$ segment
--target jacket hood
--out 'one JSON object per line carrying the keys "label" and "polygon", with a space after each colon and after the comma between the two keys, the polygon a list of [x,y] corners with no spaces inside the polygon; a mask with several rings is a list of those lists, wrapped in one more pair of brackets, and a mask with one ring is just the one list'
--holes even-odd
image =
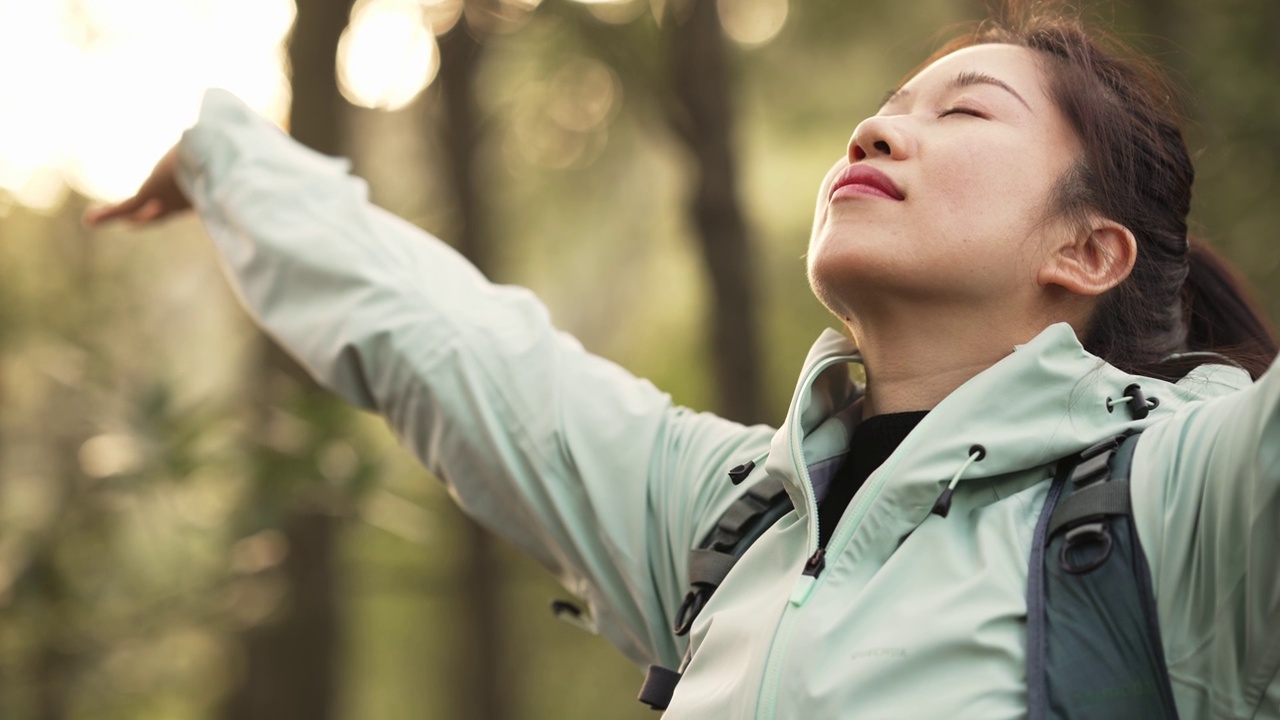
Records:
{"label": "jacket hood", "polygon": [[[1070,325],[1059,322],[948,394],[921,422],[875,474],[890,473],[890,489],[900,502],[928,510],[946,485],[960,470],[959,483],[1042,467],[1111,436],[1142,429],[1173,415],[1188,404],[1236,391],[1252,382],[1244,370],[1225,364],[1204,364],[1178,383],[1127,374],[1084,350]],[[862,389],[850,379],[848,364],[861,361],[850,340],[834,330],[826,330],[811,348],[787,417],[772,442],[766,470],[784,479],[796,507],[811,513],[816,505],[809,470],[842,456],[861,413],[856,404]],[[1146,397],[1158,403],[1145,418],[1137,419],[1126,408],[1125,388],[1138,383]],[[974,445],[985,450],[980,461],[968,463]]]}

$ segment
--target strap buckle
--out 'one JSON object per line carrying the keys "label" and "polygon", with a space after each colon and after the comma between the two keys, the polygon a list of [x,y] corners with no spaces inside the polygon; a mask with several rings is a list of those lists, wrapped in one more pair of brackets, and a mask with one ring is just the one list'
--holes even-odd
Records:
{"label": "strap buckle", "polygon": [[[1059,554],[1059,565],[1064,571],[1074,574],[1084,574],[1097,568],[1106,562],[1112,551],[1113,539],[1107,523],[1101,522],[1094,522],[1075,527],[1067,532]],[[1081,554],[1092,549],[1091,555],[1080,558]]]}
{"label": "strap buckle", "polygon": [[709,599],[714,587],[703,585],[699,585],[687,593],[676,614],[673,630],[674,634],[679,637],[689,633],[695,620]]}
{"label": "strap buckle", "polygon": [[658,665],[650,665],[647,670],[645,679],[638,697],[639,701],[648,705],[655,710],[666,710],[682,675],[681,673]]}

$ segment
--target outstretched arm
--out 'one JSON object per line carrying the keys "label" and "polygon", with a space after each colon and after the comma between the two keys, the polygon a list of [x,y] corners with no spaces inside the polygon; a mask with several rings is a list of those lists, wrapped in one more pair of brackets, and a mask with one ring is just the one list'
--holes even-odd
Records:
{"label": "outstretched arm", "polygon": [[1280,365],[1274,365],[1256,384],[1227,396],[1185,408],[1168,421],[1154,425],[1143,434],[1135,452],[1132,486],[1138,529],[1151,564],[1164,642],[1175,690],[1182,707],[1199,707],[1198,717],[1275,717],[1280,714],[1280,687],[1274,687],[1280,664],[1280,487]]}
{"label": "outstretched arm", "polygon": [[[318,155],[296,144],[225,92],[208,94],[200,118],[148,182],[154,194],[189,197],[221,253],[232,283],[257,321],[329,388],[359,407],[379,412],[432,472],[445,480],[463,507],[549,567],[570,589],[588,599],[602,632],[635,661],[675,663],[680,655],[668,627],[683,592],[687,552],[738,492],[723,478],[727,468],[760,451],[773,431],[746,427],[673,406],[668,396],[606,361],[585,352],[573,338],[554,330],[543,306],[524,289],[493,285],[452,249],[419,229],[369,204],[363,183],[349,176],[344,162]],[[149,198],[91,219],[161,216],[182,207],[176,200],[156,208]]]}

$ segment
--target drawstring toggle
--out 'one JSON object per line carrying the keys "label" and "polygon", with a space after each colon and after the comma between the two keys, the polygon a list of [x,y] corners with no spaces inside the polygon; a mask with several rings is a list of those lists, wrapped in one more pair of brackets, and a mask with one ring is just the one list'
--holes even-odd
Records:
{"label": "drawstring toggle", "polygon": [[[1154,397],[1146,398],[1139,384],[1131,384],[1125,388],[1121,398],[1126,400],[1125,404],[1133,420],[1141,420],[1146,418],[1151,410],[1159,406],[1159,399]],[[1122,403],[1109,397],[1106,402],[1107,412],[1112,412],[1115,406]]]}
{"label": "drawstring toggle", "polygon": [[981,461],[985,456],[986,452],[984,447],[980,445],[973,445],[969,451],[969,457],[955,474],[932,508],[931,513],[946,518],[950,509],[955,488],[963,474],[974,462]]}

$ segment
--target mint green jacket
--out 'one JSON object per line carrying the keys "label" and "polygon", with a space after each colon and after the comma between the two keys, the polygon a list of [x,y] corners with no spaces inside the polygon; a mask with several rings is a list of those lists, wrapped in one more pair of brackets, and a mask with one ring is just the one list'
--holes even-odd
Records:
{"label": "mint green jacket", "polygon": [[[1206,364],[1177,384],[1128,375],[1083,351],[1070,327],[1056,324],[953,392],[928,415],[856,495],[829,543],[825,570],[816,581],[800,572],[818,537],[816,505],[859,419],[858,390],[848,376],[854,352],[846,339],[830,330],[812,346],[782,427],[747,427],[673,405],[668,396],[554,329],[543,306],[525,289],[492,285],[445,244],[368,203],[364,186],[343,163],[303,149],[226,93],[213,91],[180,145],[181,178],[249,311],[325,385],[358,407],[378,412],[468,512],[536,558],[588,604],[598,630],[637,664],[678,665],[685,647],[669,628],[686,586],[687,555],[744,487],[769,474],[782,480],[796,507],[752,546],[700,615],[690,636],[695,652],[665,717],[704,720],[759,718],[1016,718],[1026,715],[1025,596],[1030,540],[1054,461],[1126,430],[1145,428],[1133,463],[1134,516],[1153,574],[1166,657],[1182,717],[1280,718],[1280,560],[1276,559],[1280,525],[1280,372],[1273,368],[1255,385],[1237,368]],[[1134,381],[1161,404],[1143,421],[1107,404]],[[945,519],[929,512],[944,487],[958,475],[953,507]],[[743,488],[727,481],[729,467],[765,456]],[[987,449],[982,461],[967,462],[974,443]]]}

